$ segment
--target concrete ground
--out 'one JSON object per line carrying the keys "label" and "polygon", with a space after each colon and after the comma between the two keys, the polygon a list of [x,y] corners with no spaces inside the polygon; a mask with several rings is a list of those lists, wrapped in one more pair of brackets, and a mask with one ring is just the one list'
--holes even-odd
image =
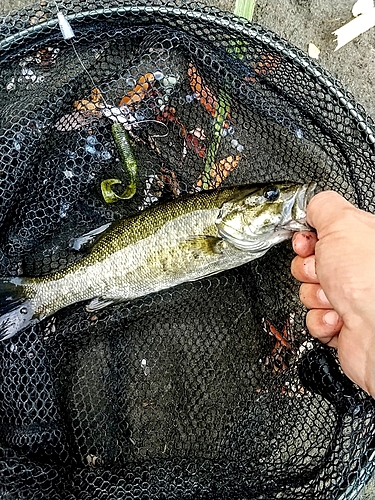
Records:
{"label": "concrete ground", "polygon": [[[332,32],[352,19],[351,9],[356,0],[281,0],[257,0],[253,20],[258,23],[272,30],[306,52],[310,41],[321,49],[319,63],[341,81],[344,85],[354,96],[357,101],[364,106],[368,114],[375,120],[375,56],[374,29],[365,33],[338,51],[334,52],[336,46]],[[0,15],[17,8],[36,3],[38,0],[0,0]],[[236,0],[201,0],[203,3],[233,12]],[[373,500],[375,496],[375,477],[359,496],[358,500]],[[191,3],[186,0],[186,4]]]}
{"label": "concrete ground", "polygon": [[[256,0],[253,20],[276,33],[301,49],[307,51],[308,44],[312,42],[321,49],[318,62],[327,70],[343,83],[347,90],[352,93],[357,101],[364,106],[368,114],[375,120],[375,46],[374,39],[375,29],[370,30],[334,53],[336,45],[335,36],[331,33],[353,19],[351,10],[356,0],[285,0],[281,1],[273,0]],[[214,5],[224,10],[234,11],[235,0],[202,0],[209,5]]]}

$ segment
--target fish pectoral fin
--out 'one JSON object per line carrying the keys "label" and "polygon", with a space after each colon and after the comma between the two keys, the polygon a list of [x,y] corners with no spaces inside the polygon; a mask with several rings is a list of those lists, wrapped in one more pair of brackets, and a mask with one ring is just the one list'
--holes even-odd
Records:
{"label": "fish pectoral fin", "polygon": [[107,223],[83,235],[76,238],[72,239],[70,245],[73,249],[77,251],[88,250],[94,245],[99,237],[109,228],[112,223]]}
{"label": "fish pectoral fin", "polygon": [[106,307],[112,304],[119,302],[118,300],[114,299],[100,297],[96,297],[88,304],[86,306],[86,311],[88,312],[92,312],[97,311]]}
{"label": "fish pectoral fin", "polygon": [[218,254],[222,253],[222,246],[223,242],[222,238],[217,237],[209,235],[195,235],[197,236],[192,236],[188,238],[188,242],[192,249],[200,253]]}

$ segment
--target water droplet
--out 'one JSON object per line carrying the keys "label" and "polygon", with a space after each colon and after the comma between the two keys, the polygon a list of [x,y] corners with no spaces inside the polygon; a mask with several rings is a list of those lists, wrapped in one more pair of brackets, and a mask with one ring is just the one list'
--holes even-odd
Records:
{"label": "water droplet", "polygon": [[155,80],[162,80],[164,78],[164,74],[160,71],[156,71],[153,73]]}
{"label": "water droplet", "polygon": [[169,88],[175,86],[177,82],[178,81],[176,77],[171,75],[172,76],[170,76],[163,78],[162,83],[165,86]]}
{"label": "water droplet", "polygon": [[100,145],[100,143],[96,137],[97,136],[91,135],[89,136],[88,136],[86,140],[86,144],[90,146]]}
{"label": "water droplet", "polygon": [[135,113],[135,117],[137,121],[141,121],[145,120],[145,115],[141,113],[137,112]]}
{"label": "water droplet", "polygon": [[15,78],[12,78],[8,84],[7,83],[6,89],[7,91],[11,91],[15,90],[16,86],[15,82]]}
{"label": "water droplet", "polygon": [[68,149],[67,148],[66,153],[68,158],[71,159],[76,159],[77,157],[77,153]]}
{"label": "water droplet", "polygon": [[299,128],[298,127],[295,131],[295,134],[298,139],[302,139],[303,137],[303,133],[301,129]]}
{"label": "water droplet", "polygon": [[145,376],[148,376],[150,373],[150,368],[151,367],[147,366],[147,361],[146,359],[142,359],[141,362],[141,367],[143,370]]}
{"label": "water droplet", "polygon": [[64,172],[63,170],[63,175],[64,173],[65,177],[69,179],[73,177],[74,175],[72,171],[70,170],[65,170]]}
{"label": "water droplet", "polygon": [[59,213],[60,218],[65,218],[69,209],[70,205],[69,203],[61,203]]}
{"label": "water droplet", "polygon": [[99,153],[99,157],[103,160],[108,160],[112,158],[112,157],[111,153],[107,150],[104,150]]}
{"label": "water droplet", "polygon": [[89,135],[86,139],[86,143],[91,146],[93,146],[97,144],[99,144],[99,142],[96,137],[95,135]]}
{"label": "water droplet", "polygon": [[20,310],[20,313],[23,314],[27,314],[28,310],[26,307],[22,307]]}
{"label": "water droplet", "polygon": [[137,82],[136,81],[133,77],[130,77],[126,79],[126,84],[131,87],[135,87]]}
{"label": "water droplet", "polygon": [[23,133],[19,132],[15,134],[15,139],[13,142],[13,147],[18,151],[22,150],[21,149],[21,144],[24,140],[25,139],[25,135]]}
{"label": "water droplet", "polygon": [[25,67],[23,67],[21,71],[21,73],[26,79],[30,79],[35,76],[34,72],[29,68]]}
{"label": "water droplet", "polygon": [[92,155],[96,155],[97,151],[95,147],[88,145],[86,145],[85,150],[88,153]]}

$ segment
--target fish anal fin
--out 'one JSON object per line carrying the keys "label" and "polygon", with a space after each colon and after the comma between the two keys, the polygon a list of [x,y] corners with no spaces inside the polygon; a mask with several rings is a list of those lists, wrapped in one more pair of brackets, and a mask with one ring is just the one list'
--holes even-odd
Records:
{"label": "fish anal fin", "polygon": [[97,297],[93,299],[92,299],[90,303],[86,305],[86,311],[91,312],[97,311],[102,309],[108,306],[118,302],[116,299],[113,299],[101,297]]}

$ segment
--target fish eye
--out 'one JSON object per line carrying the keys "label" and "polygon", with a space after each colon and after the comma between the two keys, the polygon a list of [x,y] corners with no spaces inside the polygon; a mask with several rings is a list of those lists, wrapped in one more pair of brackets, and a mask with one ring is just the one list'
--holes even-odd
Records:
{"label": "fish eye", "polygon": [[269,186],[271,187],[266,188],[263,194],[263,195],[267,202],[268,201],[272,202],[277,200],[279,196],[280,192],[279,189],[273,186]]}

